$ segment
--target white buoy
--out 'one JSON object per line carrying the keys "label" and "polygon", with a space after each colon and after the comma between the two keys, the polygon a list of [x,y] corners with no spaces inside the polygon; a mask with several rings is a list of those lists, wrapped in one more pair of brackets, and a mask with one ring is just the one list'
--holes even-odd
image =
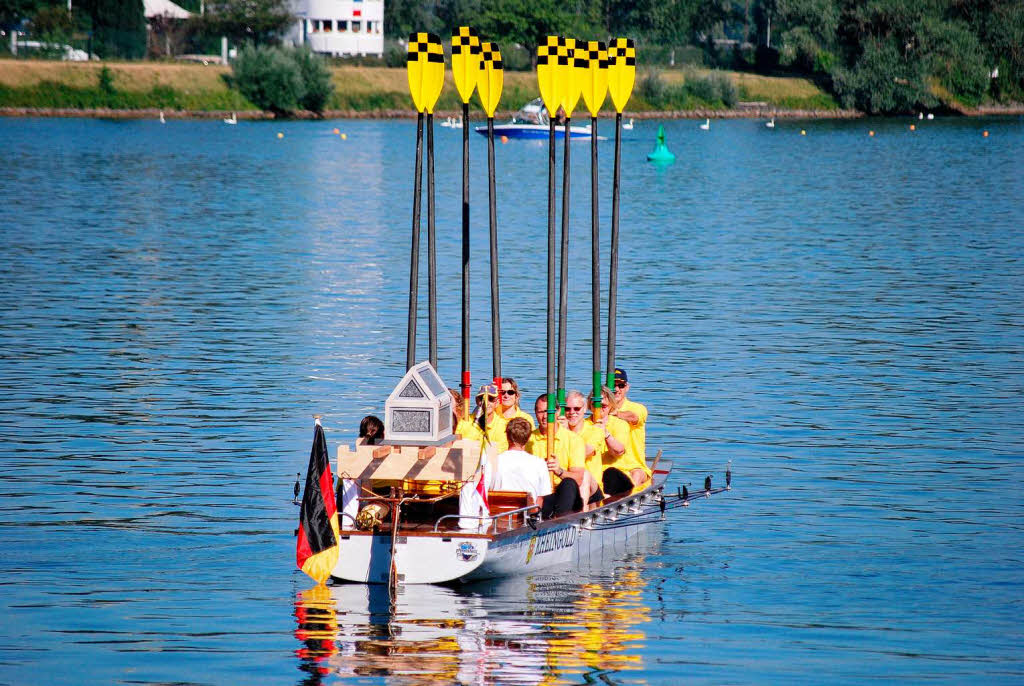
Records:
{"label": "white buoy", "polygon": [[929,120],[933,120],[934,119],[934,115],[933,113],[929,113],[927,116],[928,121]]}

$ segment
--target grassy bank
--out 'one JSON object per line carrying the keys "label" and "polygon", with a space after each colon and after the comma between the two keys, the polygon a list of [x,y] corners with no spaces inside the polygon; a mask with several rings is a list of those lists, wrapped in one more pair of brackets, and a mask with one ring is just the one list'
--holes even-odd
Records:
{"label": "grassy bank", "polygon": [[[212,65],[148,62],[72,63],[36,60],[0,60],[0,107],[47,109],[107,109],[130,110],[157,109],[189,111],[258,111],[256,107],[229,86],[230,68]],[[757,101],[769,108],[797,110],[837,110],[837,103],[808,79],[778,78],[733,72],[687,69],[663,71],[653,75],[639,74],[629,110],[638,113],[727,110],[738,101]],[[395,68],[342,66],[331,68],[335,89],[327,109],[362,114],[405,112],[412,111],[405,69]],[[535,74],[528,72],[506,72],[500,111],[513,111],[539,94]],[[437,107],[439,112],[456,112],[462,107],[450,75]],[[106,86],[100,85],[102,69],[107,68],[110,79]],[[731,95],[723,96],[721,82],[732,84]],[[646,77],[647,89],[638,87]]]}

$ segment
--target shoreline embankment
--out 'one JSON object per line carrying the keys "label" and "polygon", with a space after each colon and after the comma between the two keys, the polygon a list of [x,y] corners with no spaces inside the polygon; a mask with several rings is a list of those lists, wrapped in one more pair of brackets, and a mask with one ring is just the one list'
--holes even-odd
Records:
{"label": "shoreline embankment", "polygon": [[[310,112],[298,112],[288,117],[276,117],[272,112],[260,111],[194,110],[162,110],[158,108],[126,109],[94,108],[48,108],[0,107],[0,117],[136,119],[157,119],[162,111],[166,120],[197,120],[225,118],[235,114],[237,119],[254,121],[328,119],[416,119],[416,111],[394,109],[367,111],[345,110],[326,110],[320,115]],[[787,119],[852,119],[864,117],[864,113],[854,110],[795,110],[741,107],[730,109],[702,109],[688,110],[623,112],[624,119],[762,119],[768,118]],[[458,111],[437,111],[434,119],[462,116]],[[495,121],[503,121],[512,117],[513,111],[499,112],[495,114]],[[598,119],[613,119],[615,114],[602,112]],[[485,121],[482,115],[470,119]]]}

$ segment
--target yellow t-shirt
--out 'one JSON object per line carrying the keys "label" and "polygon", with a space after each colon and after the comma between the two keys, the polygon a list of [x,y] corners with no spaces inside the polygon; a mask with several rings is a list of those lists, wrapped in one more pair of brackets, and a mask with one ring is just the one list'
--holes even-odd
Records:
{"label": "yellow t-shirt", "polygon": [[603,471],[614,466],[628,476],[632,469],[642,469],[647,475],[651,474],[645,463],[637,458],[632,451],[628,423],[613,416],[609,416],[607,424],[608,433],[625,447],[625,453],[620,456],[615,456],[608,448],[604,436],[604,432],[601,426],[590,419],[585,420],[582,433],[585,443],[598,446],[598,453],[587,458],[587,467],[600,485],[602,481]]}
{"label": "yellow t-shirt", "polygon": [[510,417],[504,417],[502,414],[502,419],[507,423],[517,417],[525,419],[528,421],[532,430],[536,430],[536,425],[534,417],[524,411],[520,408],[516,408],[516,411],[514,415]]}
{"label": "yellow t-shirt", "polygon": [[460,419],[455,431],[465,439],[479,441],[481,446],[481,451],[487,450],[488,444],[492,447],[488,454],[498,455],[508,449],[507,437],[505,433],[507,422],[496,413],[487,427],[486,434],[480,427],[478,422],[473,419]]}
{"label": "yellow t-shirt", "polygon": [[637,423],[634,425],[627,423],[630,430],[630,443],[633,454],[646,464],[646,449],[645,445],[646,423],[648,412],[646,407],[642,404],[626,399],[619,408],[619,410],[632,412],[637,415]]}
{"label": "yellow t-shirt", "polygon": [[[560,427],[556,430],[554,452],[559,467],[564,470],[586,467],[584,442],[580,437],[567,429]],[[526,445],[526,451],[545,460],[548,456],[546,432],[542,433],[535,429]],[[553,487],[557,486],[562,479],[549,470]]]}

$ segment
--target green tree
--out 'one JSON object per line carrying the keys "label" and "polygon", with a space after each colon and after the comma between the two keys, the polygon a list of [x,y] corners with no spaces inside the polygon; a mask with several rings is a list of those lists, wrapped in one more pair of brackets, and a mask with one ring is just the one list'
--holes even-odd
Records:
{"label": "green tree", "polygon": [[22,21],[30,17],[39,5],[39,0],[0,0],[0,29],[7,30],[11,29],[20,25]]}
{"label": "green tree", "polygon": [[80,0],[78,7],[92,18],[92,41],[91,51],[104,58],[139,58],[144,56],[146,48],[146,24],[142,0]]}
{"label": "green tree", "polygon": [[324,63],[324,59],[305,47],[293,51],[293,58],[299,69],[304,92],[299,99],[299,103],[303,109],[318,113],[323,111],[334,89],[330,72]]}
{"label": "green tree", "polygon": [[566,35],[582,38],[587,36],[575,34],[580,25],[579,18],[569,10],[569,6],[556,0],[495,0],[486,4],[473,19],[473,23],[482,34],[499,43],[499,45],[518,44],[528,49],[535,60],[536,48],[550,35]]}
{"label": "green tree", "polygon": [[226,36],[236,43],[275,44],[279,42],[281,34],[296,20],[290,10],[287,0],[207,0],[206,5],[206,14],[199,20],[207,33]]}

